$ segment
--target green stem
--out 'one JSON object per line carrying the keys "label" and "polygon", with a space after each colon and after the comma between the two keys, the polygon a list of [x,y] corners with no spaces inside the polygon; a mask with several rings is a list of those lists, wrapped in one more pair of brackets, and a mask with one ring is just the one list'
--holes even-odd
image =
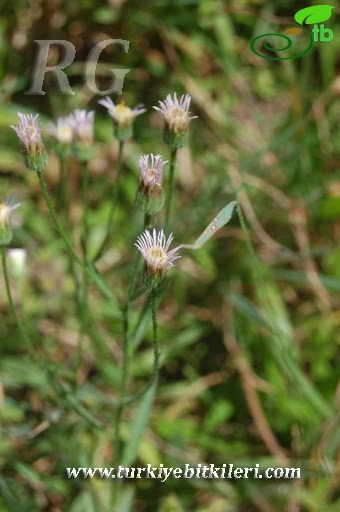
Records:
{"label": "green stem", "polygon": [[[130,282],[128,293],[128,305],[134,298],[135,291],[137,279],[139,267],[142,260],[140,253],[138,253],[135,258],[134,264],[133,264]],[[154,216],[145,213],[144,222],[144,230],[150,228],[152,224],[152,217]]]}
{"label": "green stem", "polygon": [[122,173],[122,157],[123,153],[124,141],[119,141],[118,153],[117,162],[117,173],[113,191],[112,195],[112,199],[111,206],[108,218],[105,237],[93,260],[96,261],[100,258],[104,251],[112,235],[113,231],[113,224],[114,216],[116,209],[118,201],[120,190],[120,184]]}
{"label": "green stem", "polygon": [[66,160],[64,157],[60,157],[59,161],[60,163],[60,171],[59,192],[59,209],[65,217],[66,219],[66,180],[65,182],[66,176]]}
{"label": "green stem", "polygon": [[[138,272],[141,259],[140,255],[137,255],[134,262],[131,275],[125,307],[123,313],[123,362],[120,386],[120,396],[116,414],[114,430],[114,441],[115,445],[114,454],[116,465],[120,463],[121,455],[120,433],[121,421],[124,408],[127,403],[126,396],[129,368],[129,361],[131,356],[130,341],[130,308],[134,296]],[[145,213],[144,227],[150,220],[151,216],[146,214]]]}
{"label": "green stem", "polygon": [[[88,249],[89,227],[88,223],[89,201],[89,193],[88,195],[89,183],[88,166],[87,161],[81,164],[82,171],[83,185],[82,189],[83,201],[83,216],[82,221],[83,227],[82,240],[82,244],[84,256],[84,265],[88,266],[87,265],[88,259]],[[81,317],[80,315],[81,323],[80,340],[82,340],[84,334],[87,330],[89,313],[88,308],[88,274],[84,270],[83,275],[82,291],[81,296],[80,307]]]}
{"label": "green stem", "polygon": [[[145,387],[136,393],[130,395],[126,395],[123,401],[123,405],[126,406],[131,404],[140,398],[153,386],[157,384],[159,371],[160,367],[159,360],[158,329],[157,319],[156,312],[157,307],[156,300],[157,298],[155,293],[154,297],[149,296],[145,302],[140,318],[137,324],[140,322],[144,322],[144,318],[151,308],[152,314],[153,336],[154,360],[154,370],[147,383]],[[137,345],[132,336],[130,338],[129,346],[131,343],[130,349],[134,350]],[[117,402],[111,404],[117,409],[122,405],[121,401]],[[136,333],[134,335],[136,338]]]}
{"label": "green stem", "polygon": [[130,308],[134,293],[140,259],[138,255],[134,263],[130,280],[126,302],[123,313],[123,363],[121,376],[119,404],[117,408],[114,431],[114,456],[116,465],[120,463],[121,455],[120,434],[121,420],[124,408],[126,404],[125,398],[127,389],[128,374],[129,368],[130,348],[129,346]]}
{"label": "green stem", "polygon": [[79,265],[84,269],[84,265],[80,258],[75,251],[63,228],[59,222],[57,218],[56,213],[54,208],[50,197],[44,180],[42,174],[38,172],[37,174],[39,182],[43,195],[45,201],[49,211],[51,217],[55,227],[61,236],[69,252]]}
{"label": "green stem", "polygon": [[125,467],[131,465],[136,458],[136,456],[140,442],[147,427],[148,420],[156,392],[158,381],[160,363],[159,362],[160,358],[158,340],[157,307],[157,299],[156,290],[154,289],[150,291],[149,300],[149,308],[151,309],[152,317],[152,323],[154,358],[154,366],[151,379],[140,395],[140,404],[137,410],[135,419],[132,425],[129,438],[125,446],[122,456],[122,463]]}
{"label": "green stem", "polygon": [[84,263],[75,251],[70,241],[63,228],[59,222],[56,215],[55,211],[45,183],[41,173],[37,173],[39,182],[42,192],[44,199],[46,203],[55,228],[60,235],[64,242],[70,254],[81,268],[85,271],[92,280],[101,291],[105,297],[107,297],[113,304],[117,308],[119,308],[116,299],[106,284],[97,272],[95,267],[88,263],[86,266]]}
{"label": "green stem", "polygon": [[112,233],[112,228],[114,215],[118,200],[119,196],[120,188],[120,184],[122,173],[122,157],[123,153],[124,141],[119,141],[118,155],[117,160],[117,173],[116,178],[111,207],[110,214],[108,220],[107,231],[110,237]]}
{"label": "green stem", "polygon": [[148,229],[152,229],[151,228],[153,224],[153,215],[152,215],[145,213],[144,222],[144,230]]}
{"label": "green stem", "polygon": [[172,201],[174,186],[174,180],[175,168],[177,153],[177,149],[175,148],[176,149],[171,149],[170,160],[169,179],[168,194],[166,204],[165,226],[165,230],[167,230],[169,226],[171,213],[171,209]]}
{"label": "green stem", "polygon": [[82,220],[83,228],[83,242],[84,258],[87,262],[87,247],[89,230],[88,221],[88,211],[89,207],[88,190],[89,184],[88,167],[87,163],[82,163],[81,167],[83,184],[82,190],[83,208],[83,216]]}
{"label": "green stem", "polygon": [[17,325],[22,338],[27,346],[29,353],[33,360],[37,363],[41,370],[47,374],[47,379],[59,397],[64,399],[68,406],[89,422],[93,426],[97,428],[101,428],[101,425],[77,400],[71,393],[66,385],[62,381],[58,382],[56,379],[55,373],[48,362],[44,361],[37,357],[35,348],[30,338],[27,334],[17,312],[12,296],[8,271],[6,253],[6,247],[1,246],[1,258],[7,296],[11,312]]}
{"label": "green stem", "polygon": [[125,399],[127,387],[129,364],[129,304],[127,303],[124,310],[123,315],[123,363],[121,372],[120,387],[120,395],[119,404],[117,408],[115,421],[114,432],[114,458],[116,466],[120,463],[121,455],[121,448],[120,437],[121,421],[125,405]]}
{"label": "green stem", "polygon": [[28,348],[29,351],[34,360],[36,360],[35,351],[32,343],[30,339],[27,335],[25,330],[17,313],[16,307],[15,307],[11,291],[10,283],[7,264],[6,250],[6,246],[1,246],[1,257],[4,277],[7,296],[10,307],[11,312],[19,329],[21,335]]}
{"label": "green stem", "polygon": [[157,311],[157,292],[153,289],[150,294],[150,302],[152,318],[153,336],[154,360],[154,368],[153,381],[156,385],[158,380],[159,370],[160,365],[159,360],[160,354],[159,349],[158,334]]}

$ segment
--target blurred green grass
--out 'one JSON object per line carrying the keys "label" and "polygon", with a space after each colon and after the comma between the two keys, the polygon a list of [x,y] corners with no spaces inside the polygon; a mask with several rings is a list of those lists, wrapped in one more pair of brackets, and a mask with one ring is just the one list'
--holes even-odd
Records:
{"label": "blurred green grass", "polygon": [[[302,59],[278,62],[257,58],[250,50],[249,41],[267,25],[276,27],[282,17],[290,19],[301,5],[287,0],[278,7],[274,2],[172,1],[139,2],[135,1],[58,3],[21,1],[2,4],[0,26],[0,164],[1,196],[14,192],[25,201],[12,246],[28,248],[27,275],[13,279],[16,296],[42,364],[50,365],[57,380],[63,381],[80,404],[103,425],[99,430],[57,395],[41,367],[33,362],[22,344],[7,305],[4,290],[0,287],[1,404],[0,477],[0,511],[111,511],[109,482],[66,479],[65,467],[110,466],[112,455],[112,429],[120,375],[121,319],[93,289],[91,305],[99,336],[89,339],[79,360],[77,341],[79,323],[62,243],[54,235],[34,177],[25,170],[14,133],[8,126],[16,123],[16,111],[39,112],[42,123],[79,107],[96,109],[97,156],[90,169],[93,241],[100,238],[110,205],[109,184],[114,181],[117,152],[108,120],[78,74],[69,77],[75,96],[61,96],[50,76],[46,80],[46,96],[27,96],[35,53],[34,39],[68,39],[78,49],[74,71],[81,70],[89,50],[99,39],[118,37],[130,40],[130,51],[123,55],[109,46],[102,56],[103,62],[131,69],[124,82],[122,99],[131,106],[143,101],[149,112],[136,120],[135,138],[125,150],[125,179],[113,245],[102,265],[106,280],[118,296],[123,299],[136,237],[143,227],[133,207],[140,153],[168,153],[160,138],[161,120],[151,108],[169,92],[190,93],[197,120],[192,122],[190,146],[179,153],[173,227],[176,243],[191,243],[214,216],[243,186],[239,197],[256,255],[250,252],[236,216],[205,248],[193,254],[186,253],[172,272],[170,286],[160,306],[162,368],[158,394],[134,465],[161,464],[167,467],[199,463],[273,466],[279,465],[267,436],[270,431],[291,465],[303,468],[302,481],[197,480],[140,481],[125,485],[121,510],[198,511],[337,511],[339,507],[339,425],[340,256],[338,247],[340,197],[339,138],[340,85],[339,76],[340,24],[337,6],[329,22],[335,36],[330,43],[319,43]],[[151,327],[146,321],[136,333],[137,356],[133,362],[132,392],[146,385],[152,364]],[[76,230],[81,206],[79,169],[73,161],[68,168],[71,199],[70,219]],[[125,411],[123,434],[125,443],[130,442],[140,402]],[[56,191],[57,163],[51,158],[45,177],[52,193]],[[254,410],[250,387],[255,391],[262,416]],[[239,357],[248,369],[244,374],[240,369]],[[132,320],[136,326],[140,312],[135,311]],[[258,427],[264,416],[268,429]],[[98,87],[107,85],[106,79],[99,78]]]}

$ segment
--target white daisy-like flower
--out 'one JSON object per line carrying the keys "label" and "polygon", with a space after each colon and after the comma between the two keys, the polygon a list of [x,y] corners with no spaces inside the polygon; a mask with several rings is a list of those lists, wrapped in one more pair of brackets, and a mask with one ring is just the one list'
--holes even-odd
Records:
{"label": "white daisy-like flower", "polygon": [[110,97],[106,97],[98,101],[98,103],[106,108],[109,114],[116,124],[124,126],[132,124],[133,120],[139,115],[143,114],[146,110],[143,104],[138,104],[135,108],[131,109],[130,107],[126,106],[124,102],[122,102],[117,105],[116,106]]}
{"label": "white daisy-like flower", "polygon": [[153,284],[158,283],[161,278],[163,278],[168,269],[174,266],[174,261],[181,257],[178,253],[180,246],[170,250],[168,250],[173,240],[173,236],[171,233],[167,239],[162,229],[158,231],[154,228],[151,233],[150,231],[146,230],[137,238],[135,245],[137,247],[145,261],[147,277],[149,282]]}
{"label": "white daisy-like flower", "polygon": [[196,118],[199,116],[191,116],[189,111],[191,100],[191,96],[188,94],[181,96],[179,101],[175,92],[172,98],[169,93],[164,101],[159,101],[159,107],[155,106],[153,108],[163,114],[168,130],[174,134],[177,135],[181,134],[185,132],[191,120]]}
{"label": "white daisy-like flower", "polygon": [[136,117],[147,111],[142,104],[137,105],[135,108],[131,109],[130,107],[126,106],[124,102],[122,102],[117,105],[115,105],[110,97],[105,97],[104,99],[100,99],[98,103],[105,107],[113,120],[114,132],[115,137],[121,142],[125,141],[132,138],[133,134],[133,122]]}
{"label": "white daisy-like flower", "polygon": [[73,135],[74,140],[82,143],[88,145],[92,145],[93,141],[94,131],[94,119],[95,111],[88,111],[84,109],[76,109],[73,113],[68,116],[68,122],[72,129]]}
{"label": "white daisy-like flower", "polygon": [[60,143],[66,145],[71,144],[73,137],[73,133],[72,122],[70,116],[63,117],[59,117],[55,123],[50,123],[48,127],[48,133],[53,137]]}

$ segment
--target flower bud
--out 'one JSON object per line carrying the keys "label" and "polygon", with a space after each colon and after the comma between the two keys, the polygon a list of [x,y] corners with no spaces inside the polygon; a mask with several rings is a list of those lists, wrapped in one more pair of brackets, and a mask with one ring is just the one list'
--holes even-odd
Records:
{"label": "flower bud", "polygon": [[48,128],[49,133],[55,140],[54,149],[56,154],[60,159],[64,159],[68,157],[71,151],[71,146],[73,138],[73,130],[71,124],[70,116],[58,118],[55,124],[51,123]]}
{"label": "flower bud", "polygon": [[28,169],[37,172],[42,172],[47,163],[47,154],[42,139],[40,127],[37,122],[38,114],[34,117],[33,114],[24,114],[18,113],[20,122],[18,127],[11,126],[16,133],[25,151],[25,164]]}
{"label": "flower bud", "polygon": [[94,118],[95,112],[77,109],[69,117],[69,123],[72,128],[73,136],[73,150],[75,157],[78,160],[85,163],[90,161],[93,157],[94,153],[93,141],[94,137]]}
{"label": "flower bud", "polygon": [[[163,172],[163,167],[165,163],[160,155],[152,155],[147,155],[141,156],[139,160],[140,174],[140,183],[136,194],[135,203],[137,207],[147,214],[154,215],[162,209],[165,200],[162,186]],[[149,166],[149,156],[151,159],[151,166]]]}
{"label": "flower bud", "polygon": [[152,107],[163,114],[164,120],[163,141],[173,149],[178,149],[187,145],[188,141],[188,127],[191,120],[196,118],[199,116],[190,116],[189,108],[190,106],[191,98],[189,94],[183,95],[178,101],[176,93],[174,93],[174,100],[169,93],[165,100],[159,102],[160,107]]}

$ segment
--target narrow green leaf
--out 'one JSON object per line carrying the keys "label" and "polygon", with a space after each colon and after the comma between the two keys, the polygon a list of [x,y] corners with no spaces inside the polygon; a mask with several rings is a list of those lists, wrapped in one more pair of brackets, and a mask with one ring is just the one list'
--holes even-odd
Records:
{"label": "narrow green leaf", "polygon": [[198,249],[202,247],[216,232],[227,224],[230,220],[234,212],[236,204],[236,201],[232,201],[220,211],[210,224],[206,228],[193,244],[187,244],[180,246],[184,248]]}
{"label": "narrow green leaf", "polygon": [[151,408],[153,403],[158,380],[155,380],[141,399],[139,407],[129,438],[128,442],[125,447],[122,459],[123,466],[128,467],[132,466],[137,456],[139,444],[147,426]]}

